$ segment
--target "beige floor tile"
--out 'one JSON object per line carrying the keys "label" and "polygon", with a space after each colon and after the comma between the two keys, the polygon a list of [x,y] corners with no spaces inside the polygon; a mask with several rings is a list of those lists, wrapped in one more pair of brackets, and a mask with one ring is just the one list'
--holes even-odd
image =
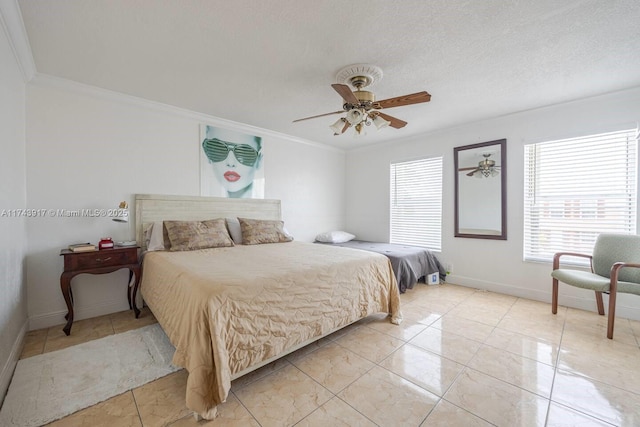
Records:
{"label": "beige floor tile", "polygon": [[339,339],[336,342],[357,354],[373,362],[378,363],[398,348],[404,344],[404,341],[398,339],[377,331],[368,327],[363,327],[356,330],[350,334]]}
{"label": "beige floor tile", "polygon": [[417,304],[416,305],[402,306],[403,322],[416,323],[422,324],[426,326],[430,325],[437,320],[442,317],[443,313],[432,312]]}
{"label": "beige floor tile", "polygon": [[546,427],[612,427],[612,425],[561,405],[551,402],[547,422]]}
{"label": "beige floor tile", "polygon": [[334,397],[297,424],[296,427],[377,427],[374,423],[361,414],[343,401],[336,397]]}
{"label": "beige floor tile", "polygon": [[403,313],[404,318],[401,324],[397,325],[390,323],[387,319],[369,322],[366,326],[404,341],[408,341],[427,327],[427,325],[411,320]]}
{"label": "beige floor tile", "polygon": [[465,366],[411,344],[406,344],[397,350],[379,364],[380,366],[430,391],[438,396],[442,396]]}
{"label": "beige floor tile", "polygon": [[481,418],[499,426],[517,426],[521,427],[536,426],[544,426],[548,407],[549,401],[539,396],[467,367],[454,383],[444,397],[448,401],[472,413]]}
{"label": "beige floor tile", "polygon": [[446,333],[450,332],[476,341],[483,342],[490,335],[494,328],[495,327],[464,318],[455,316],[449,313],[448,313],[433,323],[431,327],[437,328]]}
{"label": "beige floor tile", "polygon": [[120,333],[157,323],[156,319],[148,307],[143,307],[138,318],[135,318],[133,310],[129,310],[112,314],[110,316],[113,328],[115,333]]}
{"label": "beige floor tile", "polygon": [[551,400],[617,426],[637,426],[640,419],[640,395],[628,392],[620,389],[585,377],[558,370],[555,381]]}
{"label": "beige floor tile", "polygon": [[270,374],[283,368],[292,365],[287,358],[282,358],[274,361],[260,368],[238,378],[232,381],[231,388],[232,391],[236,391]]}
{"label": "beige floor tile", "polygon": [[474,302],[472,303],[465,301],[448,312],[447,315],[452,315],[457,317],[471,320],[495,327],[502,319],[508,311],[509,307],[504,307],[488,305],[480,305]]}
{"label": "beige floor tile", "polygon": [[[640,345],[640,321],[634,320],[629,320],[629,323],[632,330],[636,338],[637,344]],[[615,329],[614,332],[615,334]]]}
{"label": "beige floor tile", "polygon": [[127,427],[142,426],[141,422],[132,393],[130,391],[125,393],[111,398],[105,401],[75,413],[62,419],[49,424],[50,427]]}
{"label": "beige floor tile", "polygon": [[497,326],[498,328],[545,340],[559,345],[561,339],[565,321],[564,316],[553,315],[549,309],[548,313],[542,315],[528,314],[524,314],[518,313],[511,309],[500,322]]}
{"label": "beige floor tile", "polygon": [[330,392],[294,366],[290,365],[246,386],[235,392],[236,397],[250,412],[263,427],[280,426],[291,426],[304,418],[334,396]]}
{"label": "beige floor tile", "polygon": [[437,328],[429,327],[414,338],[409,342],[412,344],[462,364],[468,363],[483,343],[478,342],[456,334],[445,332]]}
{"label": "beige floor tile", "polygon": [[[596,340],[606,340],[608,316],[602,316],[594,312],[587,311],[568,308],[567,313],[564,331],[564,337],[575,337],[579,339],[587,341]],[[622,343],[637,346],[637,341],[628,319],[616,318],[614,324],[614,341]]]}
{"label": "beige floor tile", "polygon": [[340,398],[380,426],[416,426],[420,424],[435,405],[439,399],[437,396],[389,371],[380,367],[375,367],[337,395]]}
{"label": "beige floor tile", "polygon": [[325,337],[332,341],[336,341],[345,336],[352,333],[363,326],[368,321],[362,321],[353,323],[342,328],[335,332]]}
{"label": "beige floor tile", "polygon": [[172,427],[194,427],[198,426],[215,427],[260,427],[260,425],[234,395],[230,394],[225,402],[217,407],[218,412],[215,420],[196,420],[192,413],[168,425]]}
{"label": "beige floor tile", "polygon": [[549,365],[489,346],[484,345],[480,348],[471,361],[467,366],[508,383],[549,399],[554,377],[554,368]]}
{"label": "beige floor tile", "polygon": [[19,358],[22,359],[33,356],[38,355],[43,353],[48,331],[49,330],[45,328],[28,332],[25,336],[23,349]]}
{"label": "beige floor tile", "polygon": [[508,311],[518,299],[517,297],[482,290],[478,290],[461,304],[465,305],[484,306],[495,308],[500,308]]}
{"label": "beige floor tile", "polygon": [[144,427],[150,427],[163,426],[193,413],[186,406],[185,402],[187,375],[186,370],[182,370],[151,382],[133,390],[133,392]]}
{"label": "beige floor tile", "polygon": [[485,344],[543,363],[554,366],[557,361],[560,345],[541,339],[498,328],[495,328],[491,335],[486,339]]}
{"label": "beige floor tile", "polygon": [[332,392],[337,393],[375,366],[372,362],[341,346],[336,343],[331,343],[299,360],[293,363],[298,368]]}
{"label": "beige floor tile", "polygon": [[426,419],[419,427],[451,427],[455,426],[474,427],[488,427],[493,425],[463,409],[456,406],[442,399],[433,410]]}
{"label": "beige floor tile", "polygon": [[66,336],[62,329],[64,325],[56,326],[49,328],[45,345],[44,352],[54,351],[93,340],[105,337],[114,334],[114,332],[109,315],[76,321],[72,325],[70,336]]}
{"label": "beige floor tile", "polygon": [[563,341],[558,363],[558,367],[564,370],[585,376],[604,383],[615,386],[634,393],[640,394],[640,347],[620,343],[609,339],[588,341],[567,338]]}

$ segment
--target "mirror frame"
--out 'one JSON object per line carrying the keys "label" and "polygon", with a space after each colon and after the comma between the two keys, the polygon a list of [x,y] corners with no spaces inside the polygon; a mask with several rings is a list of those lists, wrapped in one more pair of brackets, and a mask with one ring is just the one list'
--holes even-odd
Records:
{"label": "mirror frame", "polygon": [[[501,139],[492,141],[464,146],[454,148],[455,196],[454,194],[455,206],[455,229],[454,236],[457,237],[499,240],[507,240],[506,193],[506,139]],[[460,165],[460,151],[480,149],[480,153],[488,148],[493,148],[499,151],[499,155],[495,158],[499,158],[500,174],[500,187],[501,207],[500,211],[501,219],[501,227],[500,234],[480,233],[460,233],[459,220],[460,174],[458,170],[461,167],[469,167],[474,165]]]}

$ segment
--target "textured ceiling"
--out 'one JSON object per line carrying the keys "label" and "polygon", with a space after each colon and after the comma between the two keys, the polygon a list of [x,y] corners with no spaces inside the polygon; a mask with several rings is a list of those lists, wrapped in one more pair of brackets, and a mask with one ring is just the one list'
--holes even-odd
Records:
{"label": "textured ceiling", "polygon": [[[636,0],[510,0],[320,0],[18,0],[38,72],[59,77],[347,149],[365,144],[398,139],[478,120],[633,87],[640,85],[640,2]],[[352,63],[370,63],[381,67],[385,76],[371,88],[379,100],[425,90],[432,94],[432,102],[383,110],[410,123],[401,130],[387,128],[377,132],[371,125],[365,138],[354,138],[350,129],[345,135],[334,137],[329,127],[339,115],[292,123],[294,119],[340,110],[342,101],[330,86],[338,70]]]}

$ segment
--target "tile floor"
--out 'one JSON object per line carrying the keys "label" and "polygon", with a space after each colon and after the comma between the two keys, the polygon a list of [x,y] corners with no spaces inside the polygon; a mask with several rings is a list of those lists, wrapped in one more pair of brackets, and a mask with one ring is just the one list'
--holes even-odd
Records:
{"label": "tile floor", "polygon": [[[371,316],[233,382],[228,401],[219,407],[219,417],[212,421],[196,422],[184,404],[187,373],[182,370],[54,422],[51,426],[294,426],[549,426],[640,426],[640,322],[616,319],[614,340],[605,339],[606,319],[594,313],[561,307],[557,315],[552,315],[549,304],[452,285],[430,286],[419,284],[402,296],[404,321],[400,326],[392,325],[383,315]],[[70,338],[63,335],[61,327],[29,332],[22,357],[59,349],[93,339],[154,323],[153,316],[146,308],[137,320],[128,312],[75,322]]]}

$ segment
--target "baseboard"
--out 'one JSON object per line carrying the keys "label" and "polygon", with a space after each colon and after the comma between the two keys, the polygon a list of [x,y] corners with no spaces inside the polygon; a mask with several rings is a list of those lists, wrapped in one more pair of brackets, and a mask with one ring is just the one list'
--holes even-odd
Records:
{"label": "baseboard", "polygon": [[21,354],[25,336],[28,330],[29,322],[27,319],[23,325],[13,345],[8,359],[0,372],[0,407],[2,405],[11,381],[16,366]]}
{"label": "baseboard", "polygon": [[[76,307],[74,310],[74,321],[101,316],[122,311],[129,309],[127,302],[119,300],[82,307]],[[31,316],[29,318],[29,330],[34,330],[52,327],[52,326],[63,325],[66,323],[65,316],[68,310],[64,309],[53,312]],[[141,308],[141,303],[138,301],[138,307]]]}
{"label": "baseboard", "polygon": [[[548,290],[539,290],[535,289],[518,287],[513,285],[486,281],[464,276],[452,275],[448,275],[446,282],[448,283],[490,291],[543,302],[551,303],[551,281],[549,280]],[[572,295],[563,294],[561,285],[559,295],[559,305],[589,311],[596,311],[595,297],[592,291],[584,291],[584,297]],[[627,305],[621,300],[627,297],[625,294],[619,294],[616,309],[616,317],[631,319],[640,321],[640,307],[636,307]],[[604,295],[605,310],[608,303],[608,296]],[[637,299],[640,305],[640,299],[636,296],[630,296],[628,297]]]}

